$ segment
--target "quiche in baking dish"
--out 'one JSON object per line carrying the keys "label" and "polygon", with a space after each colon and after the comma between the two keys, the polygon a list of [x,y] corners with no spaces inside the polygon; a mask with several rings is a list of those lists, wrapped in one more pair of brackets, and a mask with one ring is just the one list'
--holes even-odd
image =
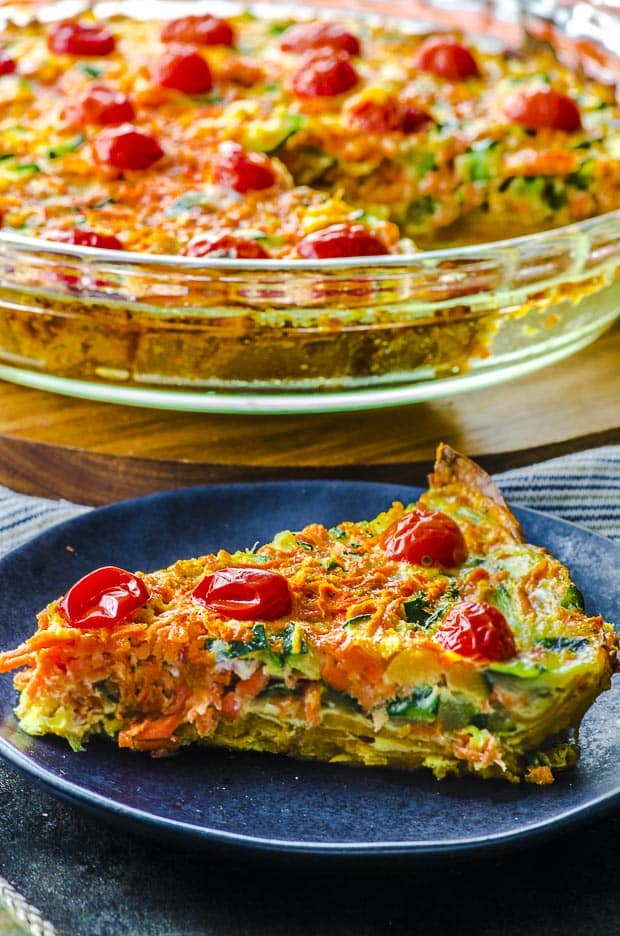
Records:
{"label": "quiche in baking dish", "polygon": [[[189,17],[155,0],[148,4],[97,5],[70,20],[54,21],[57,6],[40,4],[42,22],[25,15],[0,30],[0,367],[7,378],[80,395],[84,391],[120,401],[156,398],[170,405],[209,407],[221,403],[201,391],[230,394],[238,408],[243,394],[313,395],[331,391],[418,387],[464,375],[502,375],[556,356],[596,336],[614,318],[618,281],[615,209],[620,206],[620,119],[612,88],[568,68],[547,45],[525,52],[454,33],[420,32],[419,22],[332,12],[332,19],[293,20],[275,3],[224,18],[200,2]],[[524,239],[504,250],[501,240],[595,217],[552,238]]]}
{"label": "quiche in baking dish", "polygon": [[492,240],[575,221],[620,207],[620,137],[613,89],[566,68],[547,47],[525,54],[483,46],[454,34],[417,34],[393,23],[383,25],[359,19],[295,21],[257,17],[248,12],[225,19],[206,14],[167,20],[84,16],[52,23],[7,24],[0,36],[0,212],[4,230],[80,245],[157,253],[246,258],[316,258],[410,252],[420,245]]}
{"label": "quiche in baking dish", "polygon": [[194,742],[234,749],[274,752],[331,762],[431,770],[436,777],[471,774],[544,784],[578,758],[577,732],[584,712],[611,681],[619,639],[611,625],[584,612],[583,600],[567,569],[543,548],[525,543],[520,526],[488,476],[471,461],[442,445],[428,490],[413,504],[395,503],[372,521],[343,522],[329,530],[316,522],[299,531],[280,531],[268,545],[180,560],[165,570],[133,573],[110,565],[89,573],[39,614],[38,630],[18,648],[0,653],[0,671],[19,669],[14,682],[21,696],[16,710],[22,729],[32,735],[56,734],[80,751],[92,735],[107,734],[122,747],[164,756]]}

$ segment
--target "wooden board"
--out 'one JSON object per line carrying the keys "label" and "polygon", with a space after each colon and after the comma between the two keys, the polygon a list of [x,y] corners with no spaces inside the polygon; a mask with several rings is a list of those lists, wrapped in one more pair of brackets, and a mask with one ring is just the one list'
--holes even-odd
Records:
{"label": "wooden board", "polygon": [[98,504],[165,488],[214,482],[309,476],[352,477],[420,483],[429,468],[437,442],[442,440],[480,460],[487,468],[498,470],[591,445],[620,441],[620,323],[590,347],[552,367],[490,389],[479,390],[432,403],[360,412],[295,416],[232,416],[179,413],[83,401],[0,382],[0,482],[20,491]]}

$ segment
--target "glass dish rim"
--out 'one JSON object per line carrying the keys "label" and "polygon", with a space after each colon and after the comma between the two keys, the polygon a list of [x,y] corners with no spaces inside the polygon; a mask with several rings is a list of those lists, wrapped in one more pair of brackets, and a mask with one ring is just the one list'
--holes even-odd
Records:
{"label": "glass dish rim", "polygon": [[58,255],[86,261],[112,262],[123,266],[164,267],[180,270],[247,270],[253,272],[283,273],[307,270],[331,270],[401,268],[420,263],[432,263],[436,261],[462,259],[480,260],[490,254],[519,249],[532,243],[537,244],[590,234],[592,228],[616,222],[620,233],[620,207],[611,211],[568,224],[510,238],[406,253],[321,259],[283,258],[272,258],[256,261],[238,258],[220,258],[192,257],[180,254],[162,254],[110,249],[69,244],[64,242],[26,236],[0,230],[0,253],[11,247],[23,252],[22,259],[40,253]]}

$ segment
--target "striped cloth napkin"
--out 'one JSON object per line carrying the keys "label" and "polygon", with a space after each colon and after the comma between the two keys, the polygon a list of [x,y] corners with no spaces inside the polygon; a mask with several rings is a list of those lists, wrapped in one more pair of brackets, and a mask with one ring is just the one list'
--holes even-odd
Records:
{"label": "striped cloth napkin", "polygon": [[[620,446],[608,446],[569,455],[495,475],[495,479],[509,504],[524,506],[557,516],[576,523],[610,539],[620,541]],[[0,557],[57,523],[93,509],[86,506],[18,494],[0,485]]]}
{"label": "striped cloth napkin", "polygon": [[[608,446],[566,456],[496,475],[495,479],[509,503],[524,506],[561,517],[620,543],[620,446]],[[86,506],[22,495],[0,485],[0,557],[53,525],[93,509]],[[6,881],[0,877],[0,936],[56,936],[53,927]]]}

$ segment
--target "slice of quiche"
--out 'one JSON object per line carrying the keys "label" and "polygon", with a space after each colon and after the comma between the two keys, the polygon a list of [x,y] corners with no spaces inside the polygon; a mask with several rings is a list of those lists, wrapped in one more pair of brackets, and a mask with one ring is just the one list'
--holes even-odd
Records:
{"label": "slice of quiche", "polygon": [[584,713],[611,680],[619,640],[611,625],[584,612],[583,600],[567,569],[544,548],[525,543],[521,527],[489,477],[473,462],[441,445],[428,490],[412,505],[395,504],[371,521],[342,523],[329,529],[316,522],[297,532],[283,531],[262,547],[181,560],[165,570],[136,574],[111,566],[92,571],[40,613],[38,631],[17,649],[0,654],[0,672],[20,668],[14,682],[21,695],[16,710],[22,729],[32,735],[56,734],[78,751],[93,734],[108,734],[122,747],[164,755],[193,742],[246,750],[277,752],[325,761],[431,770],[436,777],[470,774],[543,784],[578,759],[577,731]]}

